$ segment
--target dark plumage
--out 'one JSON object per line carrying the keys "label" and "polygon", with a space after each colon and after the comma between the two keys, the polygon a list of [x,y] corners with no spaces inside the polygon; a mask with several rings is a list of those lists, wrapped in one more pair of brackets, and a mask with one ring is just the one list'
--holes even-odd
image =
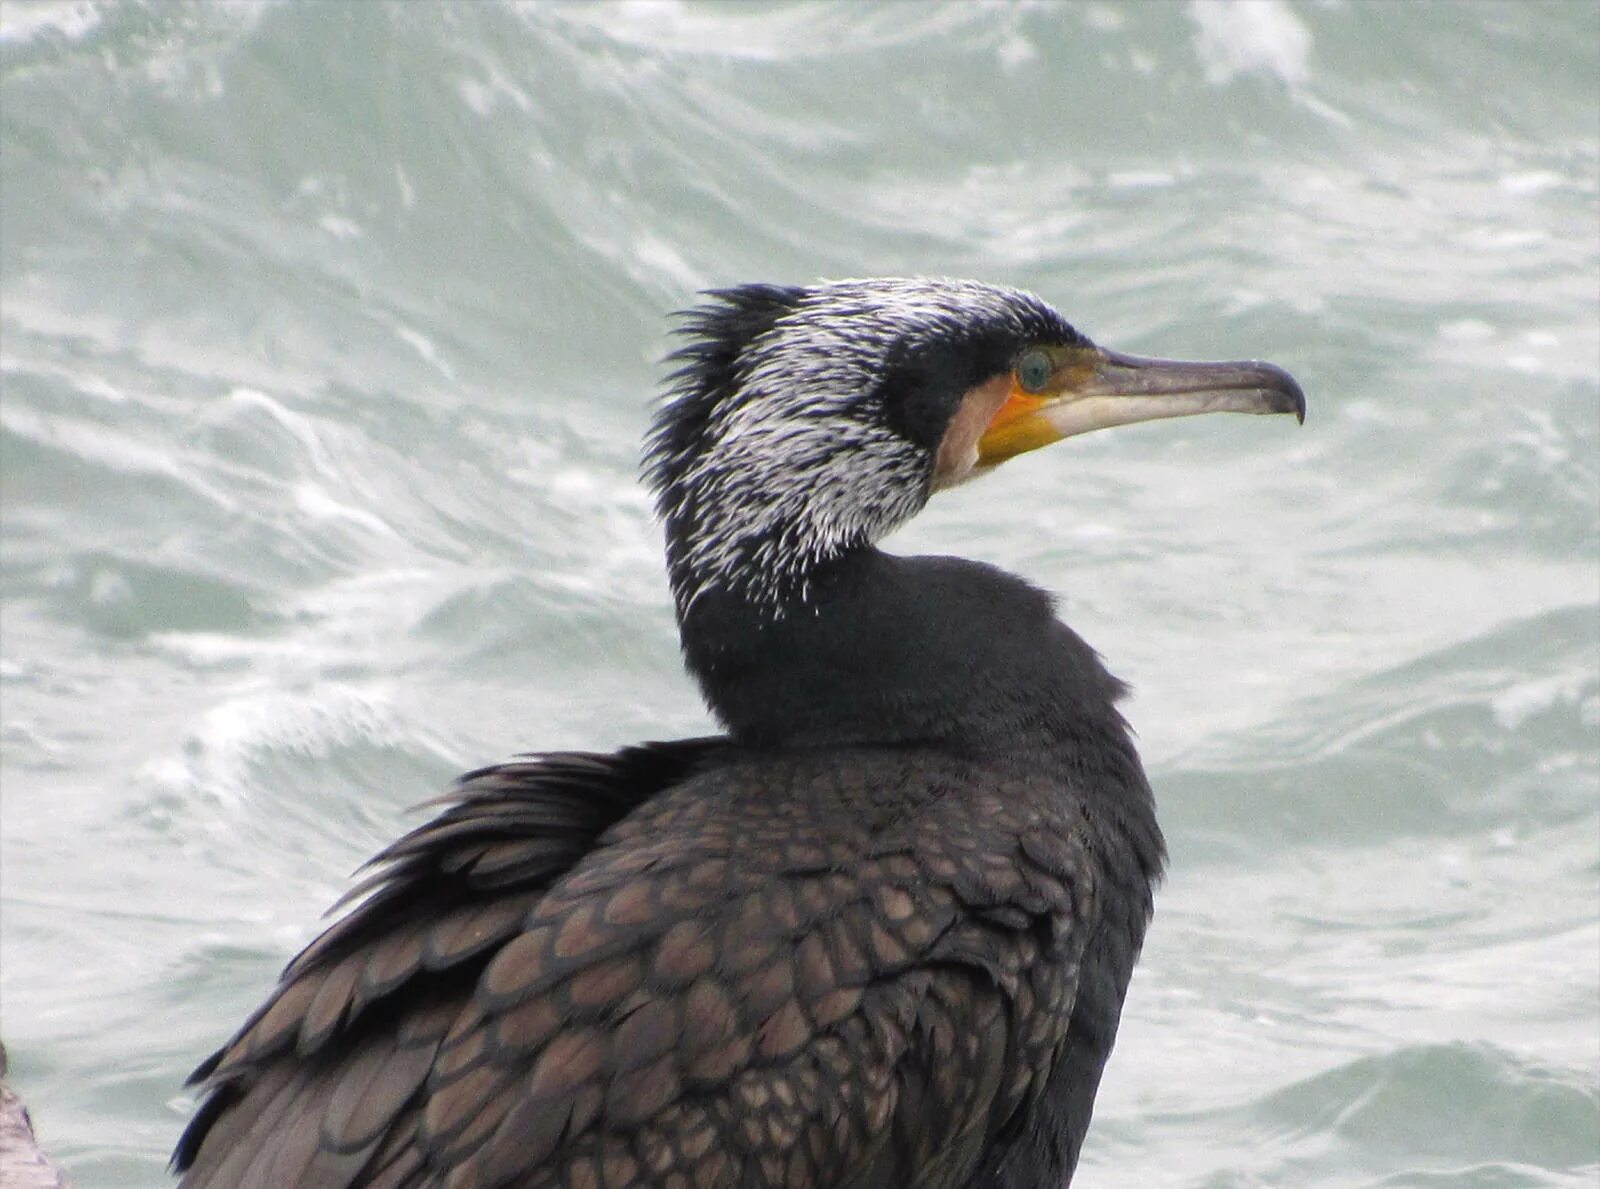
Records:
{"label": "dark plumage", "polygon": [[937,489],[1051,439],[1102,425],[1213,409],[1304,413],[1294,381],[1266,364],[1166,365],[1101,352],[1034,296],[968,282],[866,281],[798,288],[755,286],[721,292],[686,317],[686,344],[647,450],[687,662],[727,735],[595,754],[550,754],[466,775],[445,811],[383,852],[357,906],[293,961],[267,1003],[193,1078],[208,1094],[174,1155],[188,1186],[982,1186],[1060,1189],[1074,1168],[1164,859],[1151,794],[1116,702],[1123,689],[1034,587],[990,567],[950,558],[892,558],[873,545]]}

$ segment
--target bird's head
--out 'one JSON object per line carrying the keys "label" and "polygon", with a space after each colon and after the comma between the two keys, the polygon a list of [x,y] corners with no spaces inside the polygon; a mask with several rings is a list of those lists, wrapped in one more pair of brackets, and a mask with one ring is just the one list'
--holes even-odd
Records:
{"label": "bird's head", "polygon": [[933,491],[961,482],[1014,456],[1088,430],[1208,411],[1304,414],[1304,394],[1287,372],[1265,363],[1186,363],[1124,356],[1097,347],[1040,298],[1018,290],[960,280],[881,279],[832,282],[806,287],[751,285],[709,292],[706,303],[684,313],[680,331],[688,341],[670,357],[677,366],[646,446],[646,474],[666,529],[669,567],[680,615],[707,590],[720,589],[778,614],[807,596],[807,578],[820,563],[869,545],[920,510]]}

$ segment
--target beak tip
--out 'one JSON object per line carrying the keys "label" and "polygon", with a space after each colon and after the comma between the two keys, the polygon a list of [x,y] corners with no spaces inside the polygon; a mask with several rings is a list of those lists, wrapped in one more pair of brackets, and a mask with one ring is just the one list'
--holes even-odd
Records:
{"label": "beak tip", "polygon": [[1272,377],[1274,390],[1281,400],[1281,407],[1273,411],[1294,413],[1298,424],[1303,425],[1306,417],[1307,403],[1303,389],[1295,378],[1287,371],[1274,365],[1263,363],[1259,365]]}

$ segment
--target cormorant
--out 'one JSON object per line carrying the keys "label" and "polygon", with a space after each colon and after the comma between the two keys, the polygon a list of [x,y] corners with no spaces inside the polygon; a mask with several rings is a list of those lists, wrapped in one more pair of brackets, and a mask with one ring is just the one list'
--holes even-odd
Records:
{"label": "cormorant", "polygon": [[989,566],[949,557],[892,557],[874,544],[939,490],[1055,439],[1103,427],[1211,411],[1304,414],[1304,394],[1287,372],[1263,363],[1172,363],[1101,350],[1035,295],[974,282],[917,279],[712,290],[681,324],[685,339],[646,448],[686,662],[726,733],[599,754],[552,752],[464,775],[444,811],[380,853],[354,907],[291,962],[267,1002],[192,1077],[207,1095],[174,1154],[186,1186],[713,1187],[1061,1187],[1071,1178],[1165,859],[1150,789],[1116,702],[1125,690],[1034,586]]}

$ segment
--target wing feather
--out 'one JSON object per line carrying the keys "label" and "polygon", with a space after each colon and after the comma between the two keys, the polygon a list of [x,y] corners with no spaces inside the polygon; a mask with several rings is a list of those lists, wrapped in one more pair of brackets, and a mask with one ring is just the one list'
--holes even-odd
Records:
{"label": "wing feather", "polygon": [[464,775],[438,816],[404,836],[373,859],[374,872],[357,889],[364,898],[288,964],[278,988],[229,1042],[201,1064],[190,1080],[208,1093],[173,1158],[187,1186],[291,1185],[313,1165],[316,1185],[353,1184],[364,1173],[401,1185],[423,1165],[414,1145],[418,1093],[480,969],[516,930],[541,895],[588,852],[605,830],[725,745],[715,738],[632,747],[611,755],[561,753],[527,758]]}
{"label": "wing feather", "polygon": [[1095,895],[1091,864],[1067,823],[1048,820],[1056,791],[1019,778],[984,791],[985,830],[971,830],[973,786],[994,776],[951,757],[922,757],[909,788],[903,753],[884,749],[755,760],[716,740],[645,753],[551,758],[473,774],[439,816],[380,855],[385,880],[289,966],[279,992],[199,1074],[211,1092],[178,1152],[188,1186],[448,1184],[467,1189],[514,1184],[870,1186],[961,1189],[1038,1095],[1064,1044]]}

